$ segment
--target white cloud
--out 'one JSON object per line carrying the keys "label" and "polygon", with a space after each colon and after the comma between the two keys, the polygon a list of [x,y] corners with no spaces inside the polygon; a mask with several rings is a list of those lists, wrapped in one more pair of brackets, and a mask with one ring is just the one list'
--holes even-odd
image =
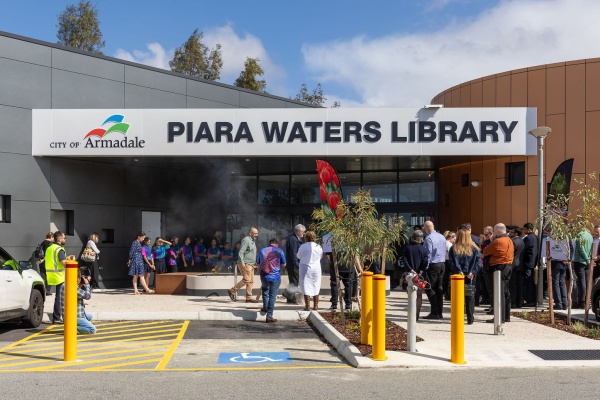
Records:
{"label": "white cloud", "polygon": [[[260,39],[248,33],[241,36],[236,33],[231,25],[227,25],[204,31],[203,42],[211,49],[220,43],[223,61],[220,82],[232,84],[244,68],[244,63],[247,57],[258,58],[265,73],[263,77],[267,83],[267,89],[269,93],[286,96],[284,82],[286,74],[283,68],[273,63]],[[148,51],[135,50],[131,52],[121,49],[116,50],[115,57],[126,60],[169,70],[170,68],[168,63],[173,57],[175,49],[166,50],[160,43],[152,43],[147,45]]]}
{"label": "white cloud", "polygon": [[131,53],[122,49],[118,49],[115,53],[116,58],[164,69],[170,69],[168,62],[173,58],[174,50],[166,51],[160,43],[151,43],[147,45],[148,51],[135,50]]}
{"label": "white cloud", "polygon": [[[375,107],[390,106],[419,106],[425,104],[441,91],[465,81],[504,71],[543,64],[585,58],[598,57],[597,42],[600,35],[600,26],[597,22],[597,17],[600,13],[600,0],[515,0],[503,2],[484,12],[476,18],[468,21],[457,21],[434,32],[389,36],[372,39],[362,36],[343,41],[304,45],[302,50],[307,67],[326,88],[328,83],[333,83],[357,94],[358,102],[363,106]],[[335,98],[335,93],[326,93],[326,97]],[[349,106],[342,101],[344,107]]]}

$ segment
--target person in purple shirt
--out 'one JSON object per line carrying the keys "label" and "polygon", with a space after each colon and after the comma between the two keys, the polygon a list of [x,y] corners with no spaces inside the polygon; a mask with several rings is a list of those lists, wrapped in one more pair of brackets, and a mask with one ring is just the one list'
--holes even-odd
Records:
{"label": "person in purple shirt", "polygon": [[280,268],[286,266],[286,259],[283,250],[278,247],[278,240],[274,238],[269,241],[269,246],[260,251],[257,258],[257,263],[260,267],[261,289],[263,300],[263,307],[260,312],[267,312],[266,323],[277,322],[277,319],[273,318],[274,307],[276,298],[281,281],[280,272]]}
{"label": "person in purple shirt", "polygon": [[443,319],[443,279],[445,266],[446,246],[446,240],[443,235],[435,231],[434,223],[430,221],[426,221],[424,225],[424,229],[427,234],[424,245],[428,255],[427,272],[427,277],[431,288],[426,292],[431,306],[430,314],[422,318],[425,319]]}

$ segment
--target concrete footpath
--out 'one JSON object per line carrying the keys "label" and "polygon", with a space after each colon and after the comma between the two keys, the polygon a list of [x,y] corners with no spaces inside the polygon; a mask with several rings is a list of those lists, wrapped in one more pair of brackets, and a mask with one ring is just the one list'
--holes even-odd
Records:
{"label": "concrete footpath", "polygon": [[[417,343],[417,353],[386,351],[387,361],[375,361],[361,355],[355,347],[331,330],[327,323],[315,313],[301,311],[302,306],[288,305],[282,298],[277,301],[274,317],[282,321],[292,321],[309,318],[328,340],[343,358],[356,367],[395,367],[447,369],[478,367],[553,367],[600,366],[600,340],[592,340],[513,317],[509,323],[504,324],[504,335],[493,335],[493,324],[484,322],[490,318],[481,307],[476,309],[475,324],[465,326],[465,365],[450,364],[450,326],[449,303],[445,304],[444,319],[432,321],[422,320],[417,325],[417,335],[425,340]],[[247,303],[243,300],[234,303],[227,297],[206,297],[178,295],[133,295],[132,290],[103,290],[94,292],[92,299],[87,301],[86,310],[92,313],[96,320],[150,320],[253,321],[264,322],[265,316],[260,310],[262,303]],[[387,298],[387,318],[406,329],[407,292],[393,292]],[[327,312],[329,296],[321,296],[320,303],[321,312]],[[47,298],[45,312],[51,315],[54,296]],[[425,299],[421,315],[427,315],[429,308]],[[549,350],[548,354],[540,356],[533,353],[540,350]],[[583,310],[573,310],[579,315]]]}

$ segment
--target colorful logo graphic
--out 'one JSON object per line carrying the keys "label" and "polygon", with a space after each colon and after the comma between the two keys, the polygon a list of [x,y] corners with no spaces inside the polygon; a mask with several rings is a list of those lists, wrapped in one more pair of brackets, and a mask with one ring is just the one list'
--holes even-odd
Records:
{"label": "colorful logo graphic", "polygon": [[112,124],[108,129],[98,128],[92,130],[83,138],[86,139],[92,136],[96,136],[102,138],[110,133],[115,132],[119,132],[125,135],[127,132],[130,126],[129,124],[122,122],[125,116],[121,115],[113,115],[108,118],[102,123],[101,128],[108,124]]}

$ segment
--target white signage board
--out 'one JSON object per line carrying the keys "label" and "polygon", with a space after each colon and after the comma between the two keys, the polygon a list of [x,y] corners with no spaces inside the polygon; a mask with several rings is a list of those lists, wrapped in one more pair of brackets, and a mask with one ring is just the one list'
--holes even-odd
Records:
{"label": "white signage board", "polygon": [[325,109],[294,108],[290,109],[36,109],[32,111],[32,155],[37,156],[279,156],[377,156],[464,155],[497,156],[535,155],[536,151],[535,138],[526,133],[536,126],[536,108],[446,108],[382,109],[347,108]]}

